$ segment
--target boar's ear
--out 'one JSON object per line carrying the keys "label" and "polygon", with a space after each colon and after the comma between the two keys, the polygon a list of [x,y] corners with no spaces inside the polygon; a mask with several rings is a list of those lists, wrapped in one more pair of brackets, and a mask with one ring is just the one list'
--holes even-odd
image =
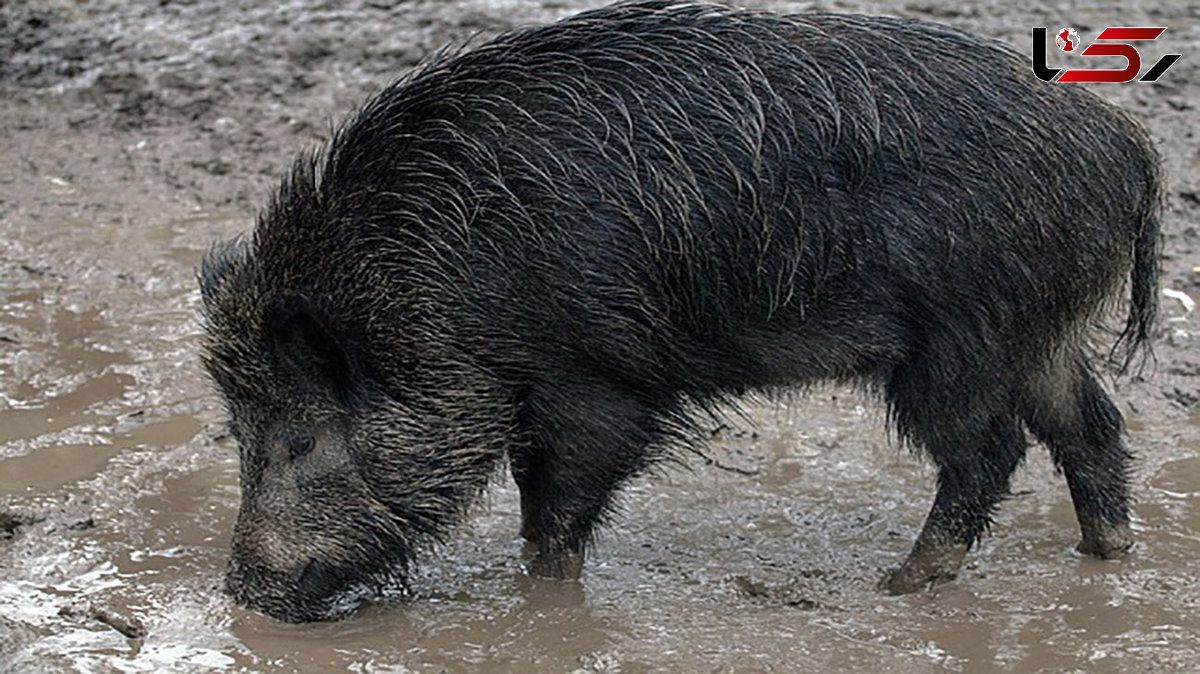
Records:
{"label": "boar's ear", "polygon": [[353,393],[356,381],[355,370],[350,355],[335,335],[327,316],[302,295],[287,294],[278,297],[267,306],[264,316],[264,326],[270,343],[281,362],[308,383],[326,389],[343,402],[347,402]]}

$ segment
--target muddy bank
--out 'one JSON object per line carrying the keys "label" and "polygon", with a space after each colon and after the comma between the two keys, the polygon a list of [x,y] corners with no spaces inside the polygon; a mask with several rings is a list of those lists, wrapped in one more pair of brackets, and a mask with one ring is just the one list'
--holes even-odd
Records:
{"label": "muddy bank", "polygon": [[[959,582],[922,595],[885,598],[873,586],[908,550],[932,497],[933,472],[889,442],[878,405],[851,392],[825,388],[804,399],[752,403],[753,422],[717,432],[705,461],[637,481],[624,500],[626,514],[602,537],[580,585],[536,582],[520,573],[516,492],[504,476],[458,540],[431,557],[414,582],[417,599],[380,601],[341,623],[287,627],[234,607],[217,591],[238,496],[236,455],[198,365],[194,267],[209,242],[245,229],[291,156],[325,137],[332,121],[433,49],[484,30],[550,20],[599,3],[571,2],[235,2],[48,2],[0,3],[0,170],[0,670],[294,669],[299,668],[548,670],[1037,670],[1141,671],[1190,669],[1200,649],[1200,323],[1181,301],[1166,296],[1154,371],[1111,382],[1139,458],[1136,479],[1138,549],[1128,561],[1104,563],[1075,555],[1076,527],[1065,485],[1040,449],[1033,449],[991,536],[970,557]],[[1028,27],[1071,25],[1087,36],[1107,25],[1170,25],[1146,54],[1181,53],[1185,56],[1159,83],[1096,88],[1145,122],[1163,152],[1168,177],[1164,284],[1200,296],[1194,265],[1200,264],[1200,155],[1196,136],[1200,90],[1200,8],[1165,1],[1128,9],[1044,8],[1040,3],[769,3],[778,9],[841,9],[928,17],[1028,48]],[[127,637],[112,623],[143,626]]]}

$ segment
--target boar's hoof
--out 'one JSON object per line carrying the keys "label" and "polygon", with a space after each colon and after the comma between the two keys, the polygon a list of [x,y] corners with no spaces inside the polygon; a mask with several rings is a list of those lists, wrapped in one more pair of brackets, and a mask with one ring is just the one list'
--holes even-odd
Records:
{"label": "boar's hoof", "polygon": [[928,573],[915,571],[910,567],[906,565],[889,571],[878,585],[879,589],[891,595],[899,595],[908,594],[954,580],[957,576],[957,572],[939,571]]}
{"label": "boar's hoof", "polygon": [[1116,559],[1126,556],[1133,545],[1133,539],[1132,532],[1128,523],[1113,524],[1099,524],[1083,527],[1083,538],[1076,548],[1078,552],[1101,559]]}
{"label": "boar's hoof", "polygon": [[550,552],[542,551],[527,552],[526,571],[532,576],[540,578],[564,580],[578,580],[582,573],[584,558],[584,552]]}
{"label": "boar's hoof", "polygon": [[918,546],[900,567],[887,573],[878,586],[880,590],[892,595],[908,594],[954,580],[968,546],[954,545],[943,547],[930,547]]}

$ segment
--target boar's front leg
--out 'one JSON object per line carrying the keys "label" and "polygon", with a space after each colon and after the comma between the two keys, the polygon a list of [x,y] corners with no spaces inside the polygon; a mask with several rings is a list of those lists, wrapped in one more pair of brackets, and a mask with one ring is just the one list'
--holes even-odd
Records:
{"label": "boar's front leg", "polygon": [[651,463],[650,453],[659,438],[659,417],[644,400],[605,381],[576,381],[551,383],[529,393],[523,401],[521,417],[523,443],[512,451],[510,458],[512,472],[521,494],[522,523],[521,534],[526,540],[527,569],[532,576],[573,580],[581,575],[585,550],[597,526],[610,513],[615,493],[628,479]]}

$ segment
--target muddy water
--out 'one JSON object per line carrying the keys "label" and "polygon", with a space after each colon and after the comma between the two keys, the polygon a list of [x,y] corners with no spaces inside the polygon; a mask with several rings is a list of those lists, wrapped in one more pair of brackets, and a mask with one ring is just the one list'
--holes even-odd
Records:
{"label": "muddy water", "polygon": [[[1144,671],[1193,667],[1200,653],[1200,429],[1194,424],[1152,425],[1134,415],[1132,439],[1141,456],[1137,478],[1139,547],[1128,561],[1098,562],[1074,554],[1075,524],[1065,487],[1039,448],[1032,451],[992,535],[971,555],[960,581],[914,597],[886,598],[873,588],[884,569],[901,561],[931,497],[932,474],[884,435],[879,407],[852,392],[827,388],[801,400],[750,402],[750,418],[716,430],[705,458],[638,481],[626,494],[625,513],[597,545],[582,583],[539,582],[525,577],[518,566],[516,491],[503,476],[456,542],[432,554],[413,584],[417,597],[376,601],[343,622],[286,626],[231,605],[217,590],[237,501],[235,454],[198,367],[193,268],[207,240],[244,224],[203,215],[148,230],[66,223],[23,232],[22,243],[63,262],[61,268],[23,270],[0,287],[0,493],[7,511],[40,518],[0,544],[0,661],[6,668],[96,671],[349,669],[357,672],[486,668],[491,671],[652,670],[1034,670]],[[101,621],[58,614],[67,605],[95,605],[142,621],[148,635],[130,640]]]}

